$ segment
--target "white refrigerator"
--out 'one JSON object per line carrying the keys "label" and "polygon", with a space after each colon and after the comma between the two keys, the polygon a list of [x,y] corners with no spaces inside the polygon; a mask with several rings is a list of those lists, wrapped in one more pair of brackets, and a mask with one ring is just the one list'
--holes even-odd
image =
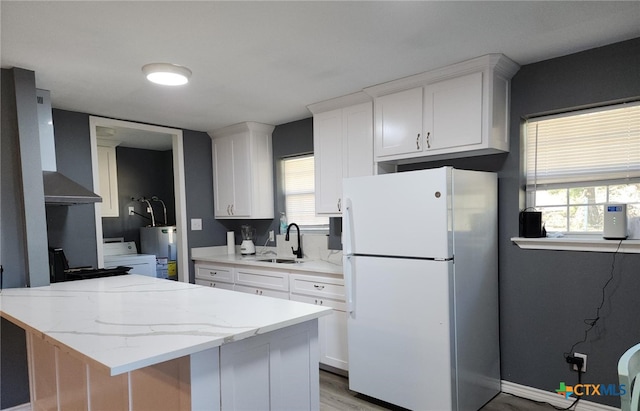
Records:
{"label": "white refrigerator", "polygon": [[497,177],[495,173],[467,171],[444,167],[435,169],[344,179],[343,184],[343,238],[344,272],[347,296],[348,326],[349,389],[403,407],[415,410],[477,410],[500,391],[497,249]]}

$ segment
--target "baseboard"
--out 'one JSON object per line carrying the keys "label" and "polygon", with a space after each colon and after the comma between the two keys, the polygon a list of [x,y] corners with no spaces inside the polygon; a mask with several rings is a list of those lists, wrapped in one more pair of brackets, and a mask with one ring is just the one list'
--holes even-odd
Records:
{"label": "baseboard", "polygon": [[[567,407],[575,401],[574,399],[566,399],[555,393],[502,380],[501,383],[501,391],[508,394],[512,394],[516,396],[523,397],[535,401],[547,402],[558,407]],[[577,411],[620,411],[619,408],[609,406],[585,400],[580,400],[575,409]]]}
{"label": "baseboard", "polygon": [[2,410],[4,411],[32,411],[32,409],[30,403],[26,403],[24,404],[20,405],[10,408]]}

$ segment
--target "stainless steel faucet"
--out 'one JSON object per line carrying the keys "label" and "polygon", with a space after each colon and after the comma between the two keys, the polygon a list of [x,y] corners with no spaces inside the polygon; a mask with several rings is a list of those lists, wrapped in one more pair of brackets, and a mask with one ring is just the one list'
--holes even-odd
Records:
{"label": "stainless steel faucet", "polygon": [[290,230],[293,225],[297,229],[297,233],[298,247],[296,251],[293,247],[291,247],[292,251],[296,256],[298,258],[303,258],[303,255],[301,245],[301,239],[299,226],[295,223],[292,223],[288,225],[285,237],[285,241],[289,241],[290,237]]}

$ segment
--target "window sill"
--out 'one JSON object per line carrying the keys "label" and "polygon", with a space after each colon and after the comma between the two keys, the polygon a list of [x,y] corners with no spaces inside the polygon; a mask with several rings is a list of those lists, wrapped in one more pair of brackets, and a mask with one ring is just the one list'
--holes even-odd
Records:
{"label": "window sill", "polygon": [[600,238],[578,238],[574,237],[554,238],[530,238],[514,237],[510,239],[522,249],[556,250],[575,251],[606,252],[616,252],[616,250],[621,253],[640,253],[640,240],[623,240],[618,251],[619,240],[607,240]]}

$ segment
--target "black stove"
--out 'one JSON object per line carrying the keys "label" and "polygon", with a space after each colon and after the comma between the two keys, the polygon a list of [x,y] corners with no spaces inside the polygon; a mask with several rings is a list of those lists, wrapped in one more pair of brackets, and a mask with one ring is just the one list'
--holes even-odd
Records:
{"label": "black stove", "polygon": [[106,269],[99,269],[91,267],[83,267],[69,268],[64,252],[61,248],[49,248],[50,278],[50,283],[105,277],[128,274],[131,267],[122,266]]}
{"label": "black stove", "polygon": [[118,266],[118,267],[106,269],[97,269],[89,267],[85,267],[71,268],[64,271],[64,281],[69,281],[89,279],[94,278],[107,277],[127,274],[131,267],[122,266]]}

